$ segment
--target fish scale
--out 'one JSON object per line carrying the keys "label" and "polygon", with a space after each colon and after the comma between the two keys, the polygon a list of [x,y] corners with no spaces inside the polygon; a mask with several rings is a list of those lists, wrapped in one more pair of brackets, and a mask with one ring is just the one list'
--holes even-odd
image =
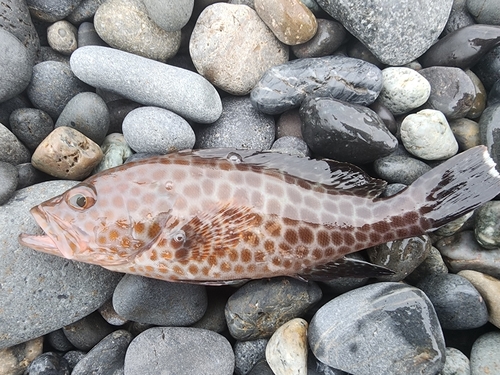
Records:
{"label": "fish scale", "polygon": [[188,151],[144,159],[96,174],[62,195],[35,207],[30,211],[46,234],[42,236],[21,235],[21,243],[40,251],[102,266],[111,270],[171,281],[181,281],[220,285],[242,280],[288,275],[304,279],[325,279],[342,276],[379,275],[390,271],[372,264],[346,259],[345,255],[385,242],[422,234],[458,217],[496,196],[500,191],[500,178],[485,148],[479,146],[449,160],[430,171],[401,193],[387,198],[378,197],[386,185],[384,181],[371,178],[355,166],[328,160],[314,160],[273,153],[225,149]]}

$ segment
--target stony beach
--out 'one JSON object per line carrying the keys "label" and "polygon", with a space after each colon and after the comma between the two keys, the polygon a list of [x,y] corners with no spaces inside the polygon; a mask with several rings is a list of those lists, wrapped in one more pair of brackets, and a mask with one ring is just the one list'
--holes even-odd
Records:
{"label": "stony beach", "polygon": [[136,160],[191,149],[225,148],[273,152],[356,164],[372,177],[388,181],[382,197],[396,194],[445,161],[479,145],[485,145],[493,161],[500,164],[500,8],[496,0],[228,0],[3,0],[0,4],[0,375],[157,375],[273,375],[465,375],[500,374],[500,202],[494,199],[426,235],[387,242],[347,256],[391,269],[393,274],[369,278],[362,275],[307,282],[294,277],[278,277],[218,286],[177,283],[117,272],[33,250],[18,243],[20,233],[42,234],[29,209],[66,191],[93,174]]}

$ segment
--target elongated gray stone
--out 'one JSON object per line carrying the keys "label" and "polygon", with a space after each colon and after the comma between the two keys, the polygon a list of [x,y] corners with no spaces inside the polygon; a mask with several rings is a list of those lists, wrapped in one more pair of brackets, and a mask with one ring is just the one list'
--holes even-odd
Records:
{"label": "elongated gray stone", "polygon": [[210,123],[216,121],[222,113],[222,106],[220,98],[215,88],[204,78],[196,73],[115,49],[98,46],[85,46],[76,50],[71,56],[70,65],[75,75],[83,81],[97,88],[109,90],[141,104],[161,107],[172,111],[187,119],[202,123]]}

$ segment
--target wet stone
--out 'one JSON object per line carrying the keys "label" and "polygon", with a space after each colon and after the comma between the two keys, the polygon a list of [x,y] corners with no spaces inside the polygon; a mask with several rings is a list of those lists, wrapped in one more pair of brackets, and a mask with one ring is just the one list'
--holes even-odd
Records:
{"label": "wet stone", "polygon": [[445,264],[439,250],[432,246],[429,251],[427,256],[420,265],[416,267],[414,271],[406,277],[405,281],[406,281],[414,285],[421,281],[433,276],[442,275],[448,273],[448,269]]}
{"label": "wet stone", "polygon": [[465,118],[454,120],[449,122],[450,127],[459,146],[459,150],[466,150],[475,146],[480,145],[479,127],[478,123],[472,120]]}
{"label": "wet stone", "polygon": [[500,104],[500,79],[493,84],[493,85],[488,95],[487,105],[489,106],[493,106],[497,104]]}
{"label": "wet stone", "polygon": [[[320,308],[311,321],[308,333],[309,344],[316,358],[327,365],[353,374],[368,375],[423,373],[438,373],[444,365],[445,345],[443,335],[432,304],[421,290],[403,284],[390,282],[381,282],[356,289],[335,298]],[[362,355],[363,361],[359,360]]]}
{"label": "wet stone", "polygon": [[401,155],[391,155],[378,159],[374,163],[374,167],[375,171],[379,177],[391,183],[399,183],[409,185],[421,176],[432,169],[431,167],[422,161],[417,159]]}
{"label": "wet stone", "polygon": [[369,107],[371,109],[381,118],[390,132],[395,135],[398,131],[398,126],[395,119],[393,114],[391,113],[389,109],[378,100],[374,101]]}
{"label": "wet stone", "polygon": [[276,138],[280,138],[286,136],[291,136],[296,137],[302,139],[301,126],[302,122],[300,118],[299,109],[295,108],[287,111],[280,115],[280,116],[276,123]]}
{"label": "wet stone", "polygon": [[470,356],[470,360],[471,374],[483,374],[494,373],[500,366],[500,332],[496,331],[486,333],[478,338],[473,345]]}
{"label": "wet stone", "polygon": [[364,44],[359,41],[360,40],[355,39],[348,43],[346,47],[346,52],[349,57],[361,59],[374,65],[381,69],[385,68],[387,66],[379,60],[377,58]]}
{"label": "wet stone", "polygon": [[306,58],[327,56],[333,54],[344,42],[348,34],[342,24],[333,20],[323,19],[317,19],[317,32],[310,40],[302,44],[292,46],[292,53],[298,58]]}
{"label": "wet stone", "polygon": [[302,134],[305,141],[312,151],[320,155],[336,160],[360,164],[372,162],[393,152],[396,148],[398,143],[396,138],[391,134],[377,114],[369,108],[324,97],[317,97],[305,101],[300,108],[300,114],[302,121]]}
{"label": "wet stone", "polygon": [[475,236],[480,245],[487,249],[495,249],[500,247],[500,201],[492,201],[486,203],[476,210],[475,232]]}
{"label": "wet stone", "polygon": [[388,184],[385,189],[382,193],[381,196],[384,197],[389,197],[398,193],[407,187],[407,185],[406,184],[396,183],[391,183],[393,184]]}
{"label": "wet stone", "polygon": [[133,154],[132,149],[128,145],[122,133],[113,133],[106,136],[101,146],[101,149],[104,155],[101,161],[94,170],[96,173],[104,170],[124,164],[125,160]]}
{"label": "wet stone", "polygon": [[327,97],[348,102],[353,104],[368,105],[375,101],[382,88],[382,73],[376,66],[361,60],[338,55],[314,58],[297,59],[282,65],[275,66],[266,71],[251,93],[252,104],[262,112],[274,115],[282,113],[289,109],[300,106],[306,97]]}
{"label": "wet stone", "polygon": [[13,165],[7,162],[0,161],[0,205],[6,203],[11,197],[14,193],[17,187],[18,183],[18,177],[17,168]]}
{"label": "wet stone", "polygon": [[78,41],[77,37],[78,33],[77,28],[67,21],[63,20],[62,21],[58,21],[49,26],[47,30],[47,36],[50,47],[56,51],[62,54],[66,55],[70,55],[78,46]]}
{"label": "wet stone", "polygon": [[474,66],[473,70],[479,78],[487,90],[491,89],[495,82],[500,79],[500,46],[494,48],[489,52]]}
{"label": "wet stone", "polygon": [[[450,236],[455,234],[467,224],[470,218],[474,215],[474,211],[472,211],[442,226],[438,229],[431,233],[438,236],[445,237]],[[469,229],[471,228],[466,228]]]}
{"label": "wet stone", "polygon": [[235,360],[235,373],[238,375],[245,375],[249,373],[252,369],[261,359],[265,358],[265,352],[268,341],[267,339],[256,339],[258,340],[240,341],[236,341],[234,346]]}
{"label": "wet stone", "polygon": [[466,116],[471,119],[475,119],[480,117],[486,106],[487,93],[485,87],[475,73],[470,70],[466,70],[465,72],[469,77],[474,85],[475,91],[475,95],[474,100],[470,109]]}
{"label": "wet stone", "polygon": [[470,375],[470,362],[468,358],[459,350],[452,347],[446,347],[446,361],[440,375]]}
{"label": "wet stone", "polygon": [[33,360],[29,366],[27,372],[31,375],[44,375],[48,374],[61,375],[70,375],[70,370],[69,365],[65,359],[62,356],[55,352],[45,352]]}
{"label": "wet stone", "polygon": [[115,328],[107,323],[97,311],[96,311],[75,322],[63,327],[63,332],[72,345],[78,349],[84,351],[88,351],[91,349],[106,336],[112,332]]}
{"label": "wet stone", "polygon": [[31,362],[42,353],[43,347],[43,336],[29,341],[3,349],[0,349],[0,374],[5,375],[22,375]]}
{"label": "wet stone", "polygon": [[21,140],[25,146],[33,152],[36,148],[54,128],[54,124],[52,119],[48,114],[41,110],[33,108],[21,108],[12,112],[9,119],[11,130],[18,139]]}
{"label": "wet stone", "polygon": [[166,31],[177,31],[182,29],[189,20],[193,10],[194,0],[171,0],[167,1],[163,0],[142,0],[145,6],[148,14],[154,22]]}
{"label": "wet stone", "polygon": [[28,150],[10,130],[2,124],[0,122],[0,161],[10,163],[16,165],[30,161],[30,153]]}
{"label": "wet stone", "polygon": [[488,147],[488,151],[492,158],[497,164],[497,170],[499,170],[500,154],[500,103],[492,106],[488,107],[484,110],[479,122],[479,134],[480,142]]}
{"label": "wet stone", "polygon": [[276,140],[272,145],[271,150],[282,153],[292,155],[296,155],[302,157],[309,157],[311,153],[308,146],[303,139],[291,136],[285,136]]}

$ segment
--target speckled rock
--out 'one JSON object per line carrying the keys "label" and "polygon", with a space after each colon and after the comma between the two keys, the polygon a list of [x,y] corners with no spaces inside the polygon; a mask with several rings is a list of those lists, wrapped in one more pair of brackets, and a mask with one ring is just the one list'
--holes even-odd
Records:
{"label": "speckled rock", "polygon": [[171,0],[167,1],[161,0],[142,0],[145,6],[148,14],[155,23],[163,29],[167,31],[177,31],[182,29],[189,20],[193,10],[194,0]]}
{"label": "speckled rock", "polygon": [[302,139],[302,134],[301,130],[302,122],[300,118],[299,109],[295,108],[287,111],[280,115],[280,116],[276,123],[276,138],[280,138],[286,136],[291,136]]}
{"label": "speckled rock", "polygon": [[77,28],[68,21],[62,20],[63,21],[58,21],[49,26],[47,30],[47,36],[50,47],[56,51],[62,54],[66,55],[70,55],[78,46],[78,42],[77,38],[78,32]]}
{"label": "speckled rock", "polygon": [[28,0],[27,3],[30,10],[31,15],[36,18],[43,21],[48,22],[52,22],[57,21],[63,19],[67,16],[77,7],[81,0]]}
{"label": "speckled rock", "polygon": [[446,23],[454,0],[448,0],[437,3],[431,0],[416,2],[409,0],[379,0],[373,1],[359,0],[347,2],[342,0],[317,0],[318,4],[329,14],[344,25],[346,29],[370,49],[373,54],[382,62],[391,65],[403,65],[417,58],[429,48],[439,36]]}
{"label": "speckled rock", "polygon": [[491,374],[495,373],[500,366],[500,332],[496,331],[486,333],[478,338],[473,345],[470,356],[470,360],[471,374],[474,375]]}
{"label": "speckled rock", "polygon": [[97,10],[94,16],[94,27],[100,37],[108,44],[112,47],[154,60],[164,61],[176,54],[180,46],[181,38],[180,30],[170,32],[164,30],[154,22],[148,15],[146,7],[141,0],[108,0],[101,5]]}
{"label": "speckled rock", "polygon": [[401,125],[400,129],[402,142],[407,150],[412,154],[425,160],[437,160],[448,159],[457,153],[458,149],[458,144],[453,135],[445,116],[440,111],[428,109],[426,109],[414,114],[406,116]]}
{"label": "speckled rock", "polygon": [[3,349],[0,349],[0,375],[22,375],[32,361],[43,352],[43,336],[17,345]]}
{"label": "speckled rock", "polygon": [[340,47],[344,42],[348,34],[342,24],[333,20],[325,19],[317,19],[317,23],[318,25],[316,34],[307,42],[302,44],[292,46],[292,51],[295,56],[299,58],[320,57],[330,55]]}
{"label": "speckled rock", "polygon": [[236,341],[233,348],[235,355],[235,373],[238,375],[245,375],[249,373],[256,364],[258,362],[265,357],[266,346],[269,340],[265,339],[258,339],[256,340],[240,341]]}
{"label": "speckled rock", "polygon": [[121,165],[130,157],[133,153],[131,149],[128,145],[122,133],[113,133],[106,136],[101,146],[101,149],[104,155],[101,161],[94,170],[95,173],[114,167]]}
{"label": "speckled rock", "polygon": [[21,108],[12,112],[9,119],[11,130],[18,139],[22,141],[27,148],[34,151],[36,148],[54,128],[54,124],[52,119],[48,114],[41,110],[33,108]]}
{"label": "speckled rock", "polygon": [[17,187],[18,181],[18,177],[17,168],[13,165],[7,162],[0,161],[0,205],[1,205],[8,201],[14,193]]}
{"label": "speckled rock", "polygon": [[304,140],[300,138],[291,136],[285,136],[276,140],[272,145],[271,150],[282,153],[291,155],[295,155],[303,157],[310,157],[311,153],[309,148]]}
{"label": "speckled rock", "polygon": [[[172,111],[187,119],[202,123],[212,123],[220,117],[222,110],[220,98],[216,90],[206,79],[195,73],[125,52],[105,47],[95,46],[88,46],[77,49],[71,56],[71,68],[79,78],[95,87],[112,91],[136,102],[146,105],[161,107]],[[184,90],[187,86],[191,90]]]}
{"label": "speckled rock", "polygon": [[500,11],[497,3],[493,0],[466,0],[467,8],[470,13],[474,18],[478,24],[500,25]]}
{"label": "speckled rock", "polygon": [[423,162],[417,159],[401,155],[391,155],[378,159],[374,163],[374,168],[379,177],[391,183],[399,183],[409,185],[422,175],[431,170],[431,167]]}
{"label": "speckled rock", "polygon": [[459,150],[466,150],[481,144],[480,140],[479,131],[479,127],[478,123],[472,120],[465,118],[454,120],[449,122],[450,127],[459,146]]}
{"label": "speckled rock", "polygon": [[439,375],[471,375],[470,370],[470,362],[468,358],[459,350],[452,347],[446,347],[446,358],[445,365]]}
{"label": "speckled rock", "polygon": [[500,130],[500,104],[495,104],[497,105],[490,106],[485,109],[480,119],[479,124],[479,134],[480,142],[488,147],[488,150],[492,158],[497,164],[497,170],[500,170]]}
{"label": "speckled rock", "polygon": [[75,348],[71,342],[67,338],[64,333],[63,329],[59,329],[49,333],[45,336],[46,342],[55,350],[62,352],[66,352]]}
{"label": "speckled rock", "polygon": [[36,358],[30,364],[27,370],[27,373],[33,375],[42,375],[49,374],[66,375],[70,375],[69,365],[65,359],[59,353],[55,352],[45,352]]}
{"label": "speckled rock", "polygon": [[427,256],[422,262],[405,280],[413,285],[415,285],[419,282],[427,278],[448,273],[448,269],[445,264],[439,250],[432,246],[429,251]]}
{"label": "speckled rock", "polygon": [[125,318],[119,315],[114,309],[111,298],[110,300],[106,301],[103,305],[99,307],[98,311],[105,321],[111,325],[116,326],[121,326],[128,322],[129,321]]}
{"label": "speckled rock", "polygon": [[130,344],[125,357],[125,375],[141,374],[184,375],[200,374],[211,375],[232,375],[234,368],[234,355],[230,344],[223,336],[211,331],[195,328],[171,327],[155,327],[147,330],[135,338]]}
{"label": "speckled rock", "polygon": [[112,332],[115,328],[107,323],[97,311],[92,313],[77,321],[63,327],[63,331],[68,340],[78,349],[84,351],[89,351],[106,336]]}
{"label": "speckled rock", "polygon": [[196,140],[196,148],[210,148],[229,147],[247,149],[266,150],[270,148],[275,138],[275,123],[273,117],[260,112],[253,107],[248,97],[237,97],[229,96],[222,99],[223,110],[220,118],[212,124],[195,126]]}
{"label": "speckled rock", "polygon": [[31,155],[27,148],[24,146],[10,130],[2,124],[0,122],[0,161],[10,163],[16,165],[27,162],[30,160]]}
{"label": "speckled rock", "polygon": [[285,63],[288,59],[288,47],[279,42],[253,9],[243,5],[216,3],[209,6],[202,12],[195,25],[189,44],[190,55],[198,72],[218,87],[234,95],[247,95],[257,83],[265,71],[273,66]]}
{"label": "speckled rock", "polygon": [[67,127],[59,127],[49,134],[36,149],[32,157],[31,162],[34,167],[48,174],[58,178],[79,180],[89,176],[95,166],[100,162],[103,157],[102,152],[98,145],[81,133],[74,129]]}
{"label": "speckled rock", "polygon": [[[479,78],[475,73],[470,70],[466,70],[465,72],[469,77],[474,85],[475,91],[475,95],[474,100],[470,109],[466,116],[471,119],[475,119],[480,117],[486,106],[487,94],[486,90],[483,84]],[[500,35],[500,29],[499,32]]]}
{"label": "speckled rock", "polygon": [[500,247],[500,201],[492,201],[486,203],[476,210],[475,231],[475,236],[480,245],[487,249],[495,249]]}
{"label": "speckled rock", "polygon": [[73,369],[76,365],[86,354],[85,352],[77,350],[70,350],[64,354],[63,358],[65,358],[68,363],[70,367],[70,369]]}

